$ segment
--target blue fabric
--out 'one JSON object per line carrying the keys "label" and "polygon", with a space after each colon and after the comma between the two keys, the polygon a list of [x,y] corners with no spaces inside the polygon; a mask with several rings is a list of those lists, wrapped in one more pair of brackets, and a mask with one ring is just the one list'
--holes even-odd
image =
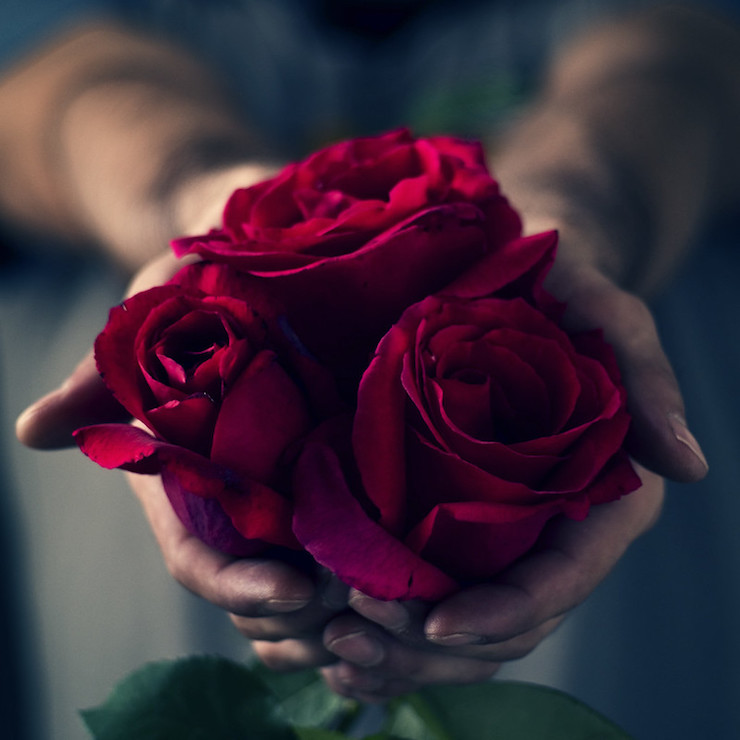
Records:
{"label": "blue fabric", "polygon": [[56,35],[84,19],[107,13],[107,3],[103,0],[4,0],[0,5],[0,65],[5,65],[19,59],[26,53],[34,50],[46,39]]}

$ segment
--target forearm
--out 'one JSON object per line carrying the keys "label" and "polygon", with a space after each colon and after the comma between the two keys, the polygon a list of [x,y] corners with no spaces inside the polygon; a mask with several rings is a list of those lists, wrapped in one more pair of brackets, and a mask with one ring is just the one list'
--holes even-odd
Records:
{"label": "forearm", "polygon": [[113,26],[87,27],[53,44],[10,73],[0,87],[0,155],[5,165],[0,187],[0,207],[6,216],[72,239],[100,244],[125,266],[134,268],[165,247],[170,237],[198,223],[200,204],[223,200],[228,194],[214,173],[237,166],[242,182],[259,177],[263,169],[256,163],[264,155],[252,135],[232,111],[207,71],[182,52],[158,41],[140,37]]}
{"label": "forearm", "polygon": [[562,259],[593,265],[622,284],[640,292],[651,292],[679,261],[698,228],[713,212],[729,205],[740,192],[740,43],[737,31],[693,12],[663,10],[602,31],[568,48],[554,66],[541,99],[515,127],[494,156],[494,167],[512,201],[524,212],[527,231],[559,228],[563,247]]}

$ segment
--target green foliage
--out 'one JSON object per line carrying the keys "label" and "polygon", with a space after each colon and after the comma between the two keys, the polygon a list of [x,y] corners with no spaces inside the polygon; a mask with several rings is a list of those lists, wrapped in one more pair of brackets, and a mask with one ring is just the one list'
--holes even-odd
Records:
{"label": "green foliage", "polygon": [[[339,740],[360,735],[351,732],[361,706],[331,693],[315,671],[292,674],[274,674],[261,667],[252,669],[217,657],[197,657],[149,664],[122,681],[101,706],[81,712],[94,740],[240,740]],[[601,740],[631,740],[611,722],[566,694],[542,686],[507,682],[490,682],[471,686],[432,688],[389,702],[382,728],[363,740]]]}
{"label": "green foliage", "polygon": [[277,698],[260,680],[245,667],[216,657],[199,656],[182,660],[148,664],[120,682],[102,706],[81,713],[95,740],[234,740],[241,737],[257,740],[296,740],[297,736],[284,717]]}
{"label": "green foliage", "polygon": [[603,716],[566,694],[543,686],[513,682],[492,682],[476,685],[426,689],[408,699],[428,728],[437,727],[434,735],[408,735],[408,740],[426,740],[428,736],[438,740],[594,740],[631,740],[627,734]]}

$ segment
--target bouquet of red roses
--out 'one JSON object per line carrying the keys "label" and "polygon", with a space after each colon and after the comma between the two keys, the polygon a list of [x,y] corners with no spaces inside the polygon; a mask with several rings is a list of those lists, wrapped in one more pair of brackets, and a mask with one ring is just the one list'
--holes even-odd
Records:
{"label": "bouquet of red roses", "polygon": [[622,446],[630,422],[614,356],[599,331],[570,335],[559,325],[563,307],[542,288],[556,250],[556,233],[522,237],[520,220],[488,171],[480,145],[448,137],[417,139],[406,130],[331,145],[258,185],[235,191],[226,204],[221,228],[173,242],[176,255],[198,254],[202,261],[182,268],[167,284],[135,295],[114,309],[95,346],[98,368],[111,392],[139,423],[95,425],[75,432],[81,450],[104,467],[161,474],[170,502],[187,529],[218,550],[244,557],[275,547],[304,552],[348,584],[379,599],[440,599],[466,584],[489,579],[533,547],[547,520],[560,515],[583,520],[592,505],[614,500],[641,485]]}

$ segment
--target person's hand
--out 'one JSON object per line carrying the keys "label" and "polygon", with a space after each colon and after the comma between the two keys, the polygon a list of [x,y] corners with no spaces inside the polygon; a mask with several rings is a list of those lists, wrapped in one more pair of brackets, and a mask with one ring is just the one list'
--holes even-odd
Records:
{"label": "person's hand", "polygon": [[[171,575],[186,588],[229,613],[233,622],[241,634],[252,640],[255,653],[272,668],[278,670],[295,670],[324,665],[337,659],[322,644],[322,633],[325,625],[334,616],[346,608],[348,589],[324,573],[308,574],[276,558],[237,558],[222,554],[210,548],[184,528],[169,502],[159,476],[127,474],[131,488],[138,497],[163,554],[164,561]],[[275,643],[284,647],[280,657],[272,657],[271,647]]]}
{"label": "person's hand", "polygon": [[557,518],[548,525],[534,550],[491,582],[468,588],[435,605],[378,601],[353,591],[349,601],[356,615],[338,617],[329,624],[324,634],[325,646],[341,660],[323,669],[326,680],[335,691],[367,700],[380,700],[430,684],[479,682],[493,675],[501,663],[523,657],[553,631],[571,609],[583,601],[608,574],[632,541],[649,529],[659,516],[663,498],[663,476],[682,481],[699,480],[708,470],[702,451],[685,424],[683,401],[672,369],[660,346],[653,319],[644,303],[616,286],[584,263],[563,261],[554,269],[547,288],[569,304],[564,320],[570,331],[601,327],[617,353],[634,421],[628,444],[644,486],[617,502],[594,507],[583,523]]}
{"label": "person's hand", "polygon": [[583,523],[559,518],[549,524],[538,541],[537,547],[491,582],[470,587],[434,605],[411,602],[381,602],[353,590],[349,603],[357,615],[341,615],[329,624],[324,633],[325,646],[341,660],[321,670],[329,684],[336,692],[368,701],[380,700],[435,684],[459,684],[480,682],[494,674],[502,663],[524,657],[558,626],[564,617],[600,583],[633,540],[649,528],[658,517],[663,497],[662,478],[641,468],[643,488],[621,500],[594,508]]}
{"label": "person's hand", "polygon": [[[172,576],[188,589],[228,612],[237,628],[245,637],[256,640],[255,651],[259,655],[264,648],[267,662],[273,667],[287,670],[323,665],[335,659],[322,645],[322,630],[329,619],[346,608],[348,589],[325,574],[304,572],[276,558],[234,558],[215,551],[187,532],[171,507],[159,476],[127,474],[130,485],[139,499],[162,552],[165,563]],[[64,447],[73,444],[72,433],[79,426],[127,419],[126,412],[114,401],[97,372],[93,356],[90,352],[61,387],[37,402],[19,417],[17,424],[18,438],[27,445],[40,448]],[[126,294],[130,295],[167,281],[182,264],[169,253],[147,264],[133,280]],[[292,648],[284,658],[271,660],[269,654],[270,643],[290,639]]]}

